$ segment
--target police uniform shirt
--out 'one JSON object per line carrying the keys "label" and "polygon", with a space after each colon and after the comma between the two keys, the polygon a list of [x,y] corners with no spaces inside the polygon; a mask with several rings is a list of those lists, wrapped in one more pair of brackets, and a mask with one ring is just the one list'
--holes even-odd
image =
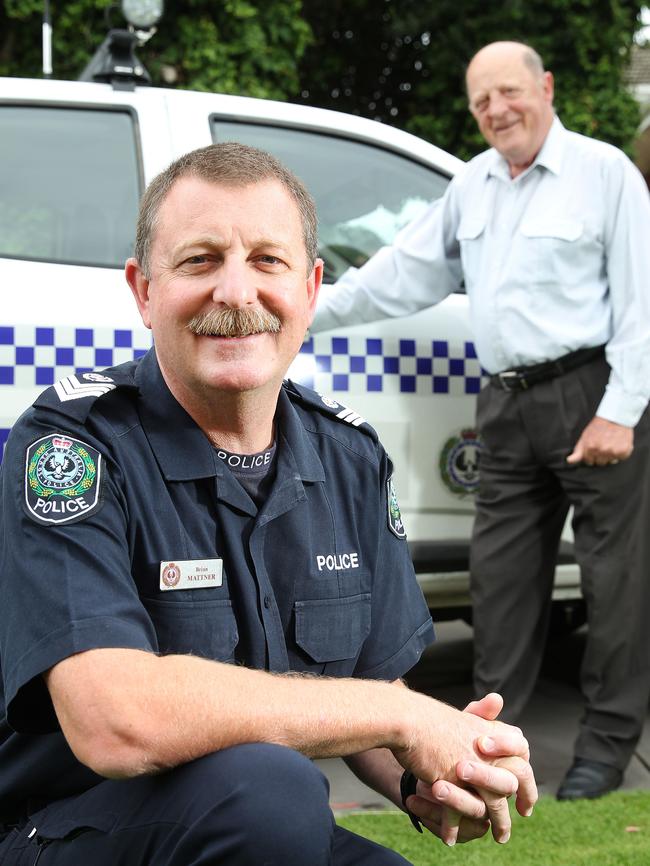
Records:
{"label": "police uniform shirt", "polygon": [[293,671],[394,680],[410,669],[433,637],[433,627],[412,567],[391,479],[391,463],[368,424],[355,426],[335,417],[342,407],[308,390],[285,381],[278,399],[276,474],[270,494],[259,510],[205,436],[167,389],[152,351],[142,359],[105,372],[71,376],[44,392],[14,427],[7,444],[2,470],[3,532],[0,553],[1,592],[0,655],[5,712],[0,727],[0,822],[31,806],[83,790],[100,780],[72,756],[59,729],[42,673],[72,654],[104,646],[164,653],[187,654],[279,672]]}

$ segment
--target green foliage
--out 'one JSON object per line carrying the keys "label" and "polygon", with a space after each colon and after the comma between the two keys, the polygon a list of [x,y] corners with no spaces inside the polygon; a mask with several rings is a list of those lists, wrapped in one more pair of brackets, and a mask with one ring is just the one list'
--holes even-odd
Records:
{"label": "green foliage", "polygon": [[527,42],[539,51],[556,78],[556,107],[566,126],[628,148],[639,121],[637,104],[621,83],[642,3],[625,0],[504,0],[499,5],[476,0],[439,0],[434,4],[423,4],[418,0],[378,0],[371,7],[366,0],[332,0],[327,5],[318,0],[303,0],[304,14],[314,31],[315,47],[302,60],[303,101],[360,114],[405,128],[465,158],[486,147],[467,109],[464,87],[464,68],[479,47],[495,40],[512,39]]}
{"label": "green foliage", "polygon": [[[156,83],[200,90],[208,90],[284,100],[298,89],[297,64],[310,39],[310,28],[300,16],[301,0],[223,0],[217,3],[206,0],[167,0],[158,33],[137,53]],[[107,16],[111,0],[52,0],[54,70],[57,78],[76,78],[105,36],[109,27],[125,27],[121,13],[115,9]],[[40,0],[5,0],[0,7],[0,74],[40,77],[41,63],[40,39],[42,7]]]}
{"label": "green foliage", "polygon": [[[467,111],[463,80],[466,63],[480,46],[497,39],[519,39],[534,45],[556,77],[556,106],[566,126],[628,148],[639,121],[637,105],[621,83],[641,3],[633,0],[504,0],[499,4],[487,4],[482,0],[437,0],[436,4],[415,0],[229,0],[167,0],[158,33],[138,53],[157,84],[303,102],[369,116],[406,129],[466,158],[484,148],[484,143]],[[121,15],[108,0],[52,0],[55,76],[75,79],[104,37],[109,26],[124,27]],[[0,75],[41,76],[41,0],[2,0],[0,7]]]}
{"label": "green foliage", "polygon": [[460,866],[603,866],[647,866],[650,843],[650,791],[618,792],[596,801],[580,801],[573,803],[560,803],[547,797],[541,798],[530,820],[514,815],[512,838],[505,846],[498,845],[488,837],[446,851],[439,841],[427,834],[421,836],[414,831],[405,815],[399,813],[347,815],[337,820],[342,826],[396,850],[416,866],[432,866],[443,862]]}

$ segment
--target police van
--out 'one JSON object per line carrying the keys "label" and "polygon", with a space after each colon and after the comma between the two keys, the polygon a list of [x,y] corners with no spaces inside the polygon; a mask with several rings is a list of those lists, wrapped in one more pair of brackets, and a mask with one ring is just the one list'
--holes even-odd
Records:
{"label": "police van", "polygon": [[[271,101],[147,86],[138,65],[113,62],[109,37],[81,81],[0,79],[0,276],[4,305],[0,326],[0,444],[3,448],[13,421],[46,387],[144,354],[151,344],[151,333],[143,327],[123,276],[123,262],[131,254],[139,198],[146,184],[173,159],[189,150],[215,142],[235,140],[269,150],[306,182],[317,203],[326,284],[334,282],[350,265],[359,266],[430,202],[441,196],[461,161],[431,144],[397,129],[347,114]],[[483,381],[468,325],[467,298],[459,292],[432,309],[411,316],[309,336],[288,375],[336,401],[353,424],[365,419],[377,429],[394,462],[397,492],[419,581],[437,618],[470,616],[468,553],[481,446],[474,427],[474,401]],[[560,625],[576,626],[582,617],[576,567],[566,542],[558,564],[555,596]]]}

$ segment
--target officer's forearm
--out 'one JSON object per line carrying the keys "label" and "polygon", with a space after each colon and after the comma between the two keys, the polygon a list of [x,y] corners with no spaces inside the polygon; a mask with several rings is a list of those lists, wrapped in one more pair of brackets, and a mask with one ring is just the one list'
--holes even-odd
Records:
{"label": "officer's forearm", "polygon": [[276,675],[187,656],[159,656],[134,650],[98,649],[68,657],[45,676],[63,732],[78,758],[97,772],[108,777],[131,776],[168,768],[220,749],[246,742],[274,742],[293,748],[313,757],[342,756],[379,746],[406,747],[408,738],[405,733],[407,712],[401,709],[392,684],[382,682]]}
{"label": "officer's forearm", "polygon": [[[272,674],[188,656],[158,656],[148,652],[126,649],[96,649],[68,657],[45,676],[64,735],[78,759],[100,774],[110,777],[124,777],[159,771],[233,745],[254,742],[269,742],[287,746],[312,757],[344,756],[382,747],[392,750],[402,765],[410,768],[424,781],[455,777],[455,766],[460,759],[483,760],[474,747],[478,737],[492,732],[497,723],[486,721],[389,682]],[[512,735],[519,747],[519,732]]]}

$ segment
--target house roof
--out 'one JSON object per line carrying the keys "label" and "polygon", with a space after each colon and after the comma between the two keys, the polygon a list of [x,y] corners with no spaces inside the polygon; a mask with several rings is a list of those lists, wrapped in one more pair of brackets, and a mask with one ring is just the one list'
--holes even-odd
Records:
{"label": "house roof", "polygon": [[631,53],[630,65],[624,77],[627,84],[633,86],[646,84],[650,84],[650,42],[643,45],[633,45]]}

